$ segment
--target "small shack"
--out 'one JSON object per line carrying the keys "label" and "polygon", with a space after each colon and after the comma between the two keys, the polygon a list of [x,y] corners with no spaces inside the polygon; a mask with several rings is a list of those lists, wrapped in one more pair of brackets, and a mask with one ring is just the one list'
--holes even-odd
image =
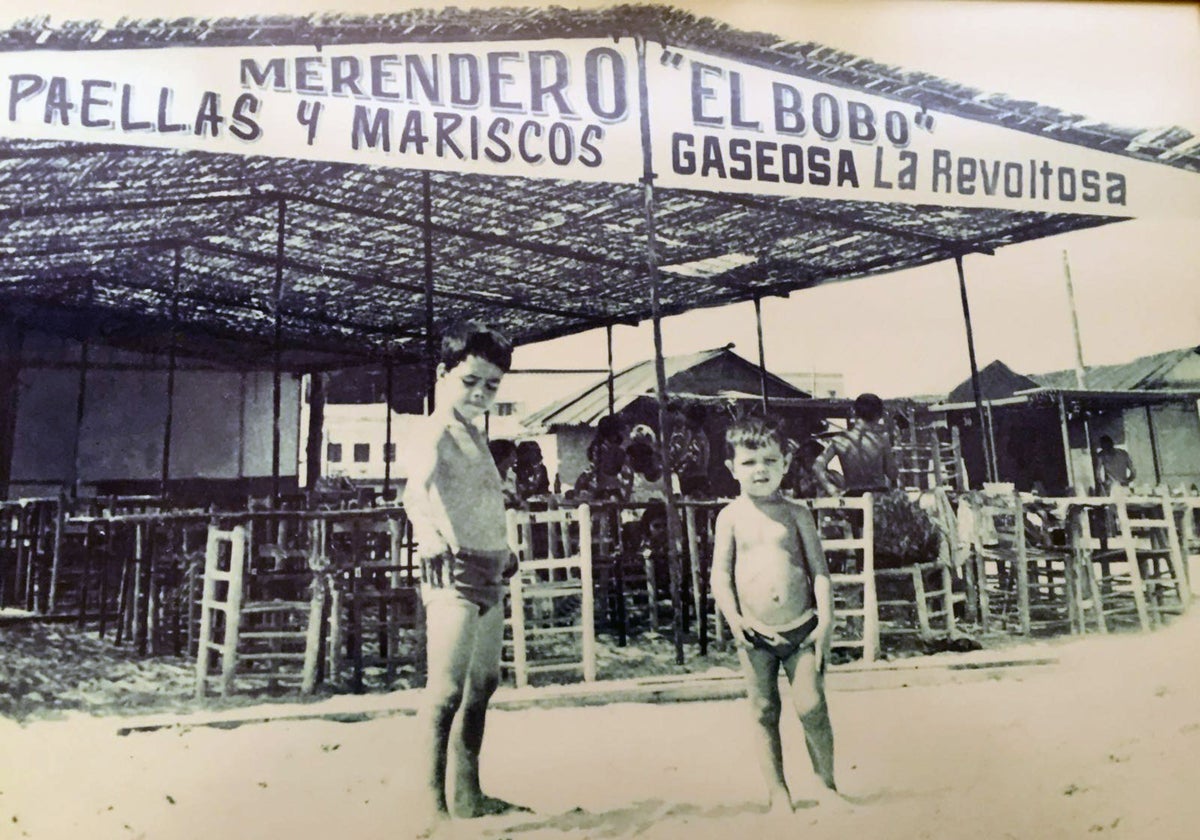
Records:
{"label": "small shack", "polygon": [[[628,427],[642,423],[656,429],[657,408],[654,361],[650,358],[615,373],[611,378],[604,376],[582,389],[533,412],[525,418],[524,425],[531,434],[552,435],[561,481],[571,485],[588,465],[586,452],[599,419],[611,413],[619,415]],[[695,353],[664,357],[667,391],[671,398],[685,404],[703,404],[719,410],[709,411],[704,428],[715,444],[721,431],[728,422],[729,410],[762,404],[764,391],[769,405],[773,399],[779,404],[808,399],[810,395],[734,352],[732,344]],[[709,475],[716,482],[721,476],[720,458],[714,456]],[[720,453],[720,446],[713,445],[713,453]],[[780,404],[781,414],[790,415]]]}
{"label": "small shack", "polygon": [[[993,443],[997,479],[1012,482],[1021,490],[1039,489],[1059,495],[1071,488],[1080,491],[1095,486],[1093,456],[1101,436],[1109,435],[1117,446],[1127,450],[1138,472],[1137,485],[1177,487],[1200,483],[1200,416],[1197,412],[1197,397],[1200,393],[1200,355],[1194,347],[1139,358],[1122,364],[1091,367],[1084,369],[1084,387],[1079,387],[1074,370],[1023,376],[997,360],[981,370],[979,378],[987,431]],[[952,390],[945,401],[930,406],[930,413],[960,430],[964,458],[971,477],[986,475],[984,450],[970,380]]]}

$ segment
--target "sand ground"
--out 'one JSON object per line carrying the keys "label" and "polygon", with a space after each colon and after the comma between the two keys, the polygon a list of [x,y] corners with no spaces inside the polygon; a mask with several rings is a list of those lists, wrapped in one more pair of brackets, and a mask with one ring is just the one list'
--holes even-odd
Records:
{"label": "sand ground", "polygon": [[[765,838],[786,837],[955,838],[1078,838],[1096,836],[1182,840],[1200,836],[1200,609],[1153,634],[1089,637],[1051,646],[1057,664],[935,684],[830,692],[839,779],[846,798],[818,803],[798,723],[785,717],[785,748],[797,812],[783,820],[764,813],[762,783],[745,735],[750,722],[742,703],[734,700],[665,704],[615,703],[603,706],[496,710],[491,715],[482,766],[484,784],[492,793],[530,806],[532,813],[461,822],[445,835],[457,838]],[[76,714],[63,720],[20,724],[0,718],[0,838],[189,840],[193,838],[382,838],[414,837],[416,723],[410,715],[346,723],[318,720],[257,723],[229,729],[183,727],[118,736],[121,719]],[[1030,644],[1024,654],[1046,653],[1047,647]]]}

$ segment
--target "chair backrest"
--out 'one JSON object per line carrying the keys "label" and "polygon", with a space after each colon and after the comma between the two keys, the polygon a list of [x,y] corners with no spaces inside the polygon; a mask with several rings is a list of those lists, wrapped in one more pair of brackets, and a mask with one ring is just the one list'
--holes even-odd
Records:
{"label": "chair backrest", "polygon": [[[518,557],[518,570],[509,582],[512,667],[518,687],[527,685],[531,672],[580,670],[585,681],[595,680],[595,635],[591,519],[589,506],[581,505],[573,509],[554,509],[541,511],[509,510],[507,516],[509,543]],[[578,633],[579,646],[569,656],[561,649],[564,636],[572,639]],[[578,598],[578,612],[571,604]]]}
{"label": "chair backrest", "polygon": [[[879,649],[879,622],[875,575],[874,548],[874,501],[871,493],[858,497],[840,497],[797,500],[816,514],[834,593],[834,637],[831,648],[861,648],[863,662],[873,662]],[[857,623],[857,633],[852,630]]]}

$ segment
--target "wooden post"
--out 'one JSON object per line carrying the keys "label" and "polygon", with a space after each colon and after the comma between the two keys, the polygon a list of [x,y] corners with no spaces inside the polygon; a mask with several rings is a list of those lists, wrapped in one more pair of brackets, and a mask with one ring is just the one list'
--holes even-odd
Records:
{"label": "wooden post", "polygon": [[643,203],[647,237],[645,252],[648,272],[655,356],[656,391],[661,465],[662,471],[660,478],[665,500],[668,537],[668,559],[670,572],[676,664],[684,664],[683,633],[682,563],[679,544],[681,529],[671,478],[673,467],[668,445],[670,422],[667,409],[667,390],[661,328],[660,281],[657,256],[653,182],[654,178],[651,141],[648,82],[646,67],[646,43],[642,36],[634,36],[638,65],[638,80],[643,166]]}
{"label": "wooden post", "polygon": [[962,254],[954,256],[959,283],[961,300],[967,339],[973,393],[977,411],[987,481],[996,481],[988,426],[983,406],[973,336],[973,332],[964,272]]}
{"label": "wooden post", "polygon": [[[579,525],[579,553],[581,564],[581,612],[582,636],[583,679],[588,683],[596,680],[596,655],[592,544],[592,527],[591,512],[588,504],[577,507],[576,515]],[[568,523],[563,521],[563,538],[569,544]]]}
{"label": "wooden post", "polygon": [[1086,389],[1086,369],[1084,365],[1079,325],[1069,261],[1068,253],[1064,248],[1063,255],[1064,273],[1071,317],[1076,356],[1075,376],[1078,389]]}

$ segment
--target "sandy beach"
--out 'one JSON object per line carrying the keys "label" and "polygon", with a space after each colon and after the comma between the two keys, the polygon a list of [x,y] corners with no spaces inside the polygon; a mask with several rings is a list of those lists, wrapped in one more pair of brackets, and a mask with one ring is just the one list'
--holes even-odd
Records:
{"label": "sandy beach", "polygon": [[[456,824],[445,836],[497,838],[702,838],[823,836],[898,838],[1075,838],[1096,835],[1164,840],[1195,837],[1200,829],[1200,667],[1200,615],[1194,613],[1157,632],[1028,644],[1010,653],[1057,660],[1036,668],[950,673],[928,684],[864,689],[849,681],[830,693],[843,798],[818,802],[798,724],[787,718],[783,732],[796,813],[782,820],[765,814],[761,781],[745,735],[749,719],[738,700],[658,704],[620,702],[601,706],[496,710],[490,718],[482,769],[486,789],[534,810]],[[128,719],[71,714],[64,719],[25,723],[0,720],[0,836],[41,840],[132,838],[183,840],[194,838],[411,838],[418,773],[413,757],[417,731],[411,715],[394,715],[350,723],[325,720],[273,721],[228,728],[176,727],[117,735]]]}

